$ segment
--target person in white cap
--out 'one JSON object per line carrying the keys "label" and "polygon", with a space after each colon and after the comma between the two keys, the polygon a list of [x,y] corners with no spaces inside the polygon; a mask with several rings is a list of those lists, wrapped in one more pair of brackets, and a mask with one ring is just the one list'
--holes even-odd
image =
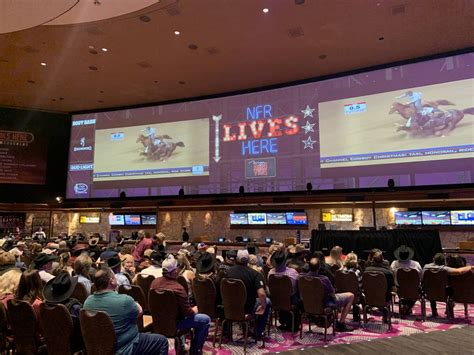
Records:
{"label": "person in white cap", "polygon": [[256,330],[256,339],[258,340],[262,339],[265,328],[271,309],[271,301],[266,296],[264,282],[262,274],[259,273],[248,266],[249,256],[249,252],[246,250],[239,250],[237,253],[236,264],[228,269],[226,277],[236,279],[242,280],[246,287],[247,295],[247,299],[245,305],[245,312],[248,314],[254,314],[258,316]]}
{"label": "person in white cap", "polygon": [[179,311],[177,329],[185,329],[194,328],[194,335],[191,344],[191,354],[201,354],[205,342],[207,338],[210,324],[210,319],[207,315],[198,313],[197,306],[191,307],[189,301],[188,295],[183,286],[177,282],[178,271],[178,262],[171,253],[162,263],[162,267],[163,277],[158,278],[153,281],[150,287],[151,290],[161,290],[165,289],[170,290],[175,294],[177,300]]}

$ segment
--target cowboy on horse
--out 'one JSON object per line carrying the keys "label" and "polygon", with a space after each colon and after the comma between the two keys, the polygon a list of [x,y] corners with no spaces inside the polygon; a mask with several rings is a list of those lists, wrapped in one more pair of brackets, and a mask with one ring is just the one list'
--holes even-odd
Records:
{"label": "cowboy on horse", "polygon": [[[406,105],[411,105],[415,110],[414,114],[409,118],[407,122],[405,127],[410,128],[414,122],[422,129],[429,122],[436,119],[442,111],[439,110],[430,105],[422,105],[422,95],[420,92],[412,91],[410,90],[401,95],[395,98],[399,99],[404,98],[408,98],[409,100]],[[431,122],[430,126],[435,122]]]}
{"label": "cowboy on horse", "polygon": [[162,143],[162,140],[156,137],[156,128],[152,127],[148,127],[145,129],[141,131],[145,132],[144,136],[149,138],[149,143],[145,148],[144,154],[145,153],[146,155],[151,148],[149,147],[158,146]]}

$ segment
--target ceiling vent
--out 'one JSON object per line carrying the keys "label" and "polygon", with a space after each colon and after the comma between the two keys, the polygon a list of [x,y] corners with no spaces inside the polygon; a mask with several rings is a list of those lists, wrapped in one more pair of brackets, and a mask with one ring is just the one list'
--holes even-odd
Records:
{"label": "ceiling vent", "polygon": [[391,7],[391,13],[393,16],[405,14],[406,12],[406,5],[404,4],[400,4],[402,5],[398,5]]}
{"label": "ceiling vent", "polygon": [[298,26],[290,28],[286,31],[290,38],[295,38],[304,36],[304,32],[301,26]]}
{"label": "ceiling vent", "polygon": [[145,61],[141,61],[143,62],[138,62],[137,65],[144,69],[147,69],[152,67],[153,66],[149,63]]}

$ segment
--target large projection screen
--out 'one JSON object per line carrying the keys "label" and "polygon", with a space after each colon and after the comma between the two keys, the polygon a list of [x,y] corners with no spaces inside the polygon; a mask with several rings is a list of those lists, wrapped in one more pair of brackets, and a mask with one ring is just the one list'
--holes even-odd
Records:
{"label": "large projection screen", "polygon": [[246,192],[303,191],[308,181],[318,190],[386,187],[388,178],[394,179],[397,186],[417,186],[474,183],[474,53],[469,53],[284,88],[221,98],[114,111],[74,115],[72,121],[67,198],[98,198],[117,197],[123,191],[129,196],[147,196],[176,195],[182,187],[186,194],[207,194],[236,193],[243,184]]}

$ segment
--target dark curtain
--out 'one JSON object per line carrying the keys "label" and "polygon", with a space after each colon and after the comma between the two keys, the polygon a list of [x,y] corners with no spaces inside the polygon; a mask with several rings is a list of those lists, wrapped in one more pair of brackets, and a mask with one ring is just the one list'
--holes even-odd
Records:
{"label": "dark curtain", "polygon": [[352,251],[356,253],[360,259],[366,259],[371,249],[378,248],[384,252],[384,258],[390,261],[394,260],[393,252],[399,246],[404,244],[411,247],[416,251],[413,260],[419,261],[421,265],[432,262],[434,254],[442,251],[441,243],[438,231],[432,230],[404,230],[368,231],[326,231],[312,230],[311,245],[311,252],[318,250],[322,250],[326,255],[333,246],[342,246],[344,255]]}

